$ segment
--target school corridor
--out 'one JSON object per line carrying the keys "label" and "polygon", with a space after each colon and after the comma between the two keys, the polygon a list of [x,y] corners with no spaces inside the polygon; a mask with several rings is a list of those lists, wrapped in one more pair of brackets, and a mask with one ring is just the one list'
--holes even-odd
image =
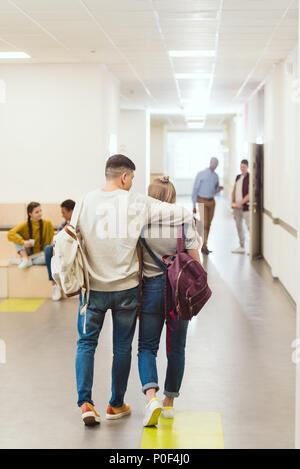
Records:
{"label": "school corridor", "polygon": [[[175,402],[175,406],[180,424],[176,429],[176,438],[168,428],[168,436],[163,440],[150,433],[154,429],[142,429],[144,402],[137,366],[137,333],[133,344],[132,365],[126,401],[132,406],[132,415],[117,421],[106,421],[104,417],[110,393],[110,381],[112,350],[112,330],[110,312],[106,317],[96,356],[93,397],[97,410],[103,418],[99,427],[84,427],[76,404],[75,357],[77,334],[76,326],[78,299],[65,299],[57,303],[50,300],[21,300],[19,304],[0,303],[0,324],[1,336],[6,342],[7,364],[1,366],[1,380],[0,397],[2,404],[0,427],[0,448],[140,448],[143,440],[146,447],[181,448],[293,448],[295,402],[295,367],[291,359],[296,317],[295,308],[279,283],[273,280],[269,268],[262,259],[251,264],[248,256],[230,254],[237,237],[229,205],[221,197],[217,201],[217,213],[212,229],[210,246],[213,251],[206,264],[213,295],[205,310],[192,320],[188,331],[185,374],[180,397]],[[164,340],[158,354],[159,385],[163,385],[166,362]],[[161,417],[156,433],[164,423]],[[186,445],[186,431],[189,439]]]}
{"label": "school corridor", "polygon": [[[63,449],[300,449],[300,214],[299,210],[300,150],[300,93],[299,0],[0,0],[0,448]],[[174,275],[168,313],[174,310],[175,285],[188,312],[195,311],[208,291],[199,255],[213,294],[188,327],[184,370],[185,323],[169,333],[178,346],[165,390],[166,334],[164,329],[158,354],[159,400],[166,398],[163,405],[155,399],[156,377],[153,359],[156,338],[164,317],[163,257],[176,253],[175,229],[184,224],[188,269]],[[133,413],[124,405],[122,391],[127,378],[129,347],[137,314],[139,286],[143,285],[143,306],[149,315],[142,334],[143,357],[138,371],[138,319],[132,346],[132,361],[125,403],[130,405]],[[79,296],[90,283],[96,300],[92,315],[80,315],[81,355],[77,369],[82,391],[77,393],[75,366]],[[97,348],[92,399],[89,393],[93,342],[107,305],[119,314],[114,339],[111,314],[108,310]],[[150,224],[161,231],[150,240],[153,257],[140,241]],[[113,343],[119,396],[111,398]],[[190,276],[184,291],[180,289],[187,271]],[[139,262],[137,245],[141,247],[144,262]],[[140,376],[149,401],[146,407]],[[172,396],[181,393],[172,410]],[[165,237],[161,225],[171,230]],[[69,275],[71,265],[77,275]]]}

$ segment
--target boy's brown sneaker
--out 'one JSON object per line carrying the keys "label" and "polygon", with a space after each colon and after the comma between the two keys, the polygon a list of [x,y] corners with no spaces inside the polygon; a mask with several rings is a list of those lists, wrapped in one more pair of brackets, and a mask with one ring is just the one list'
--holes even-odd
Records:
{"label": "boy's brown sneaker", "polygon": [[84,403],[81,407],[82,419],[87,426],[92,426],[96,425],[100,423],[100,415],[97,413],[92,404],[88,403]]}
{"label": "boy's brown sneaker", "polygon": [[130,414],[131,413],[131,409],[129,405],[125,404],[124,403],[122,407],[113,407],[109,404],[107,408],[106,415],[106,419],[118,419]]}

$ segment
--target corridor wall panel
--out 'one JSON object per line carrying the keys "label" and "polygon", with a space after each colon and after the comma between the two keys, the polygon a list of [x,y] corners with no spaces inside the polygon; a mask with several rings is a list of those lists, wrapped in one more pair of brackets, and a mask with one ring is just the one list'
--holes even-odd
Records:
{"label": "corridor wall panel", "polygon": [[[297,103],[294,99],[294,88],[298,68],[297,51],[295,48],[282,63],[278,64],[274,70],[267,78],[264,88],[264,133],[263,137],[264,145],[264,208],[270,216],[264,215],[263,244],[263,255],[271,267],[273,276],[278,277],[291,296],[296,301],[297,284],[296,267],[296,238],[291,232],[297,230],[298,207],[298,198],[297,162],[300,152],[300,137],[298,129],[299,123]],[[251,120],[259,119],[258,114],[254,112],[256,107],[257,95],[248,104],[252,111]],[[258,133],[256,138],[262,138]]]}
{"label": "corridor wall panel", "polygon": [[67,198],[77,198],[80,194],[98,187],[104,180],[104,164],[109,155],[110,135],[119,135],[119,84],[113,75],[108,72],[105,66],[96,64],[61,64],[57,65],[47,64],[23,64],[21,65],[0,65],[0,79],[5,80],[6,86],[6,104],[0,104],[0,148],[1,162],[0,181],[1,189],[0,202],[26,202],[30,200],[40,200],[44,202],[57,202]]}

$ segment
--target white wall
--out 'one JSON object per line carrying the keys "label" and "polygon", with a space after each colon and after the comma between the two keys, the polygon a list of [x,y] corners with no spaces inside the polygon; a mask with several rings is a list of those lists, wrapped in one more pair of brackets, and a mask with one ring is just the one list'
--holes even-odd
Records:
{"label": "white wall", "polygon": [[255,143],[259,144],[263,143],[265,132],[265,107],[264,92],[264,88],[261,88],[253,97],[250,102],[246,103],[245,110],[245,140],[249,143]]}
{"label": "white wall", "polygon": [[232,117],[227,124],[226,139],[226,143],[230,151],[224,154],[224,193],[226,198],[231,202],[231,195],[234,185],[236,177],[240,172],[240,163],[242,159],[248,158],[248,147],[245,135],[245,117],[243,112]]}
{"label": "white wall", "polygon": [[292,99],[293,93],[293,85],[296,75],[289,75],[286,71],[286,63],[293,62],[295,71],[297,68],[297,54],[295,50],[284,63],[279,65],[268,81],[265,87],[265,120],[265,191],[264,195],[265,205],[275,216],[280,218],[295,228],[297,228],[296,221],[296,216],[297,212],[296,205],[298,193],[296,189],[297,185],[297,180],[295,172],[299,151],[299,137],[297,107]]}
{"label": "white wall", "polygon": [[167,130],[165,125],[159,125],[151,124],[150,132],[151,140],[150,149],[151,147],[150,165],[150,169],[151,173],[156,173],[163,174],[167,175]]}
{"label": "white wall", "polygon": [[150,116],[148,111],[140,110],[121,110],[120,117],[120,143],[119,152],[132,159],[136,166],[136,167],[133,189],[146,195],[150,181]]}
{"label": "white wall", "polygon": [[[264,92],[265,100],[265,133],[264,140],[265,146],[264,169],[264,208],[272,213],[273,218],[278,218],[282,220],[293,228],[297,230],[298,201],[299,197],[296,171],[300,148],[299,141],[299,123],[297,106],[293,100],[293,88],[297,70],[297,51],[293,50],[285,61],[278,65],[267,81]],[[271,267],[273,276],[279,278],[292,297],[296,300],[298,287],[296,273],[296,238],[281,226],[273,224],[268,215],[263,216],[263,255]],[[288,74],[287,69],[287,63],[293,63],[294,74]]]}
{"label": "white wall", "polygon": [[[259,142],[262,137],[264,145],[264,208],[272,214],[272,218],[268,214],[263,214],[263,255],[271,268],[273,276],[278,278],[292,297],[297,303],[297,336],[300,340],[300,291],[299,287],[300,269],[300,237],[299,196],[298,183],[300,175],[299,157],[300,153],[300,137],[299,126],[300,120],[299,99],[295,101],[295,85],[299,76],[299,49],[297,46],[282,63],[278,64],[266,81],[263,92],[256,94],[248,104],[248,126],[247,138],[249,142]],[[300,364],[298,364],[296,374],[297,379],[296,388],[296,407],[295,446],[300,450]],[[298,239],[280,224],[274,223],[273,219],[280,219],[298,232]],[[265,122],[260,121],[263,112]],[[264,109],[262,113],[262,99],[264,103]],[[293,350],[291,342],[291,359]],[[299,352],[295,356],[299,358]]]}
{"label": "white wall", "polygon": [[[293,100],[294,84],[297,74],[297,50],[295,49],[289,55],[286,60],[279,64],[267,79],[263,90],[261,90],[247,103],[245,113],[245,140],[249,143],[264,143],[264,187],[263,191],[264,203],[264,208],[271,213],[274,219],[280,219],[292,228],[297,230],[297,199],[298,195],[296,170],[299,151],[299,138],[297,108]],[[278,224],[274,224],[269,215],[263,214],[263,255],[270,266],[274,277],[278,277],[295,301],[297,294],[296,269],[296,260],[295,256],[297,240],[289,231]],[[290,74],[288,64],[293,64],[294,73]]]}
{"label": "white wall", "polygon": [[6,80],[6,104],[0,104],[0,152],[1,162],[0,185],[1,189],[0,202],[22,202],[32,200],[39,200],[43,202],[56,202],[70,197],[75,199],[83,192],[91,190],[103,183],[105,161],[109,155],[109,143],[111,134],[119,135],[119,83],[106,69],[104,65],[73,65],[28,64],[24,65],[0,65],[0,80]]}

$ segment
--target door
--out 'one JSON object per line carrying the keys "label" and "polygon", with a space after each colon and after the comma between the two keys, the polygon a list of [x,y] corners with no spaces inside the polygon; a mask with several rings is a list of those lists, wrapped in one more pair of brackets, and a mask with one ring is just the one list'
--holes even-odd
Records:
{"label": "door", "polygon": [[264,147],[260,144],[251,144],[250,149],[250,256],[251,260],[254,260],[262,258],[262,228],[263,206],[263,161]]}

